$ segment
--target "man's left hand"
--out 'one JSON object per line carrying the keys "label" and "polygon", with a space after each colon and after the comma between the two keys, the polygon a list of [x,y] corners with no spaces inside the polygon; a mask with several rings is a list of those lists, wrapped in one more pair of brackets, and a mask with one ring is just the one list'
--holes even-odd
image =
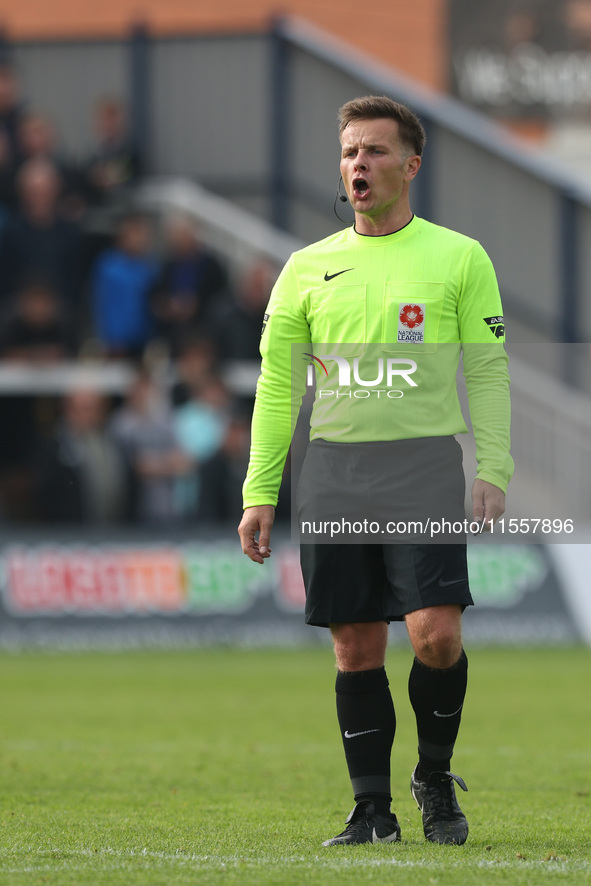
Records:
{"label": "man's left hand", "polygon": [[482,529],[489,532],[494,522],[505,512],[505,494],[500,488],[486,481],[476,478],[472,487],[473,521],[477,523],[482,523]]}

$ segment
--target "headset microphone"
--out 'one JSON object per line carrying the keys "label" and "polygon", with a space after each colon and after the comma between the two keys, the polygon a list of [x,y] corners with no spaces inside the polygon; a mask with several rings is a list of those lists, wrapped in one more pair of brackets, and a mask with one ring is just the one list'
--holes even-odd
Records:
{"label": "headset microphone", "polygon": [[338,214],[337,209],[337,200],[345,204],[348,200],[347,196],[341,193],[341,186],[343,183],[342,176],[341,176],[338,183],[337,189],[337,193],[335,196],[333,206],[333,211],[336,217],[342,222],[346,222],[346,220],[341,218]]}

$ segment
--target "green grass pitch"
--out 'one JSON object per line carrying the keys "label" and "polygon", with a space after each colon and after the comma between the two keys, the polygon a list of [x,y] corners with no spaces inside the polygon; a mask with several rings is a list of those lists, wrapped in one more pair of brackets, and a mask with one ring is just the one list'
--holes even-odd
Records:
{"label": "green grass pitch", "polygon": [[215,884],[398,884],[402,886],[470,886],[474,884],[576,884],[591,883],[591,651],[582,648],[537,650],[471,649],[469,697],[453,768],[465,778],[470,790],[460,798],[472,830],[465,847],[439,847],[424,842],[419,814],[409,792],[410,773],[416,761],[414,726],[406,690],[410,651],[397,648],[389,654],[388,669],[399,722],[393,761],[394,808],[402,824],[402,844],[323,849],[320,842],[340,831],[352,803],[334,711],[334,669],[329,648],[308,650],[262,651],[232,650],[116,653],[4,654],[0,656],[1,693],[0,884],[6,885],[47,883],[59,886]]}

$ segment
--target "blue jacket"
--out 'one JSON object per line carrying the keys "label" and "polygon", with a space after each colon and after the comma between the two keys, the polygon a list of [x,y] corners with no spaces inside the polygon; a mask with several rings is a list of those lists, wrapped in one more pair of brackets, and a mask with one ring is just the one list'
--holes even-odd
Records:
{"label": "blue jacket", "polygon": [[150,292],[157,275],[158,265],[150,258],[130,256],[117,249],[109,249],[98,258],[93,275],[93,301],[95,330],[101,341],[108,346],[128,348],[141,347],[154,332],[149,307]]}

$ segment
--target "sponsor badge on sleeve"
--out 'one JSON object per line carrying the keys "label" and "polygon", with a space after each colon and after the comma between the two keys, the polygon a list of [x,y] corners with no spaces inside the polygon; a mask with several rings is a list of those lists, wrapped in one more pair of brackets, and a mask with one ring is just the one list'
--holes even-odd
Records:
{"label": "sponsor badge on sleeve", "polygon": [[504,320],[504,316],[496,316],[492,317],[483,318],[485,322],[491,331],[493,335],[497,338],[503,337],[505,333]]}

